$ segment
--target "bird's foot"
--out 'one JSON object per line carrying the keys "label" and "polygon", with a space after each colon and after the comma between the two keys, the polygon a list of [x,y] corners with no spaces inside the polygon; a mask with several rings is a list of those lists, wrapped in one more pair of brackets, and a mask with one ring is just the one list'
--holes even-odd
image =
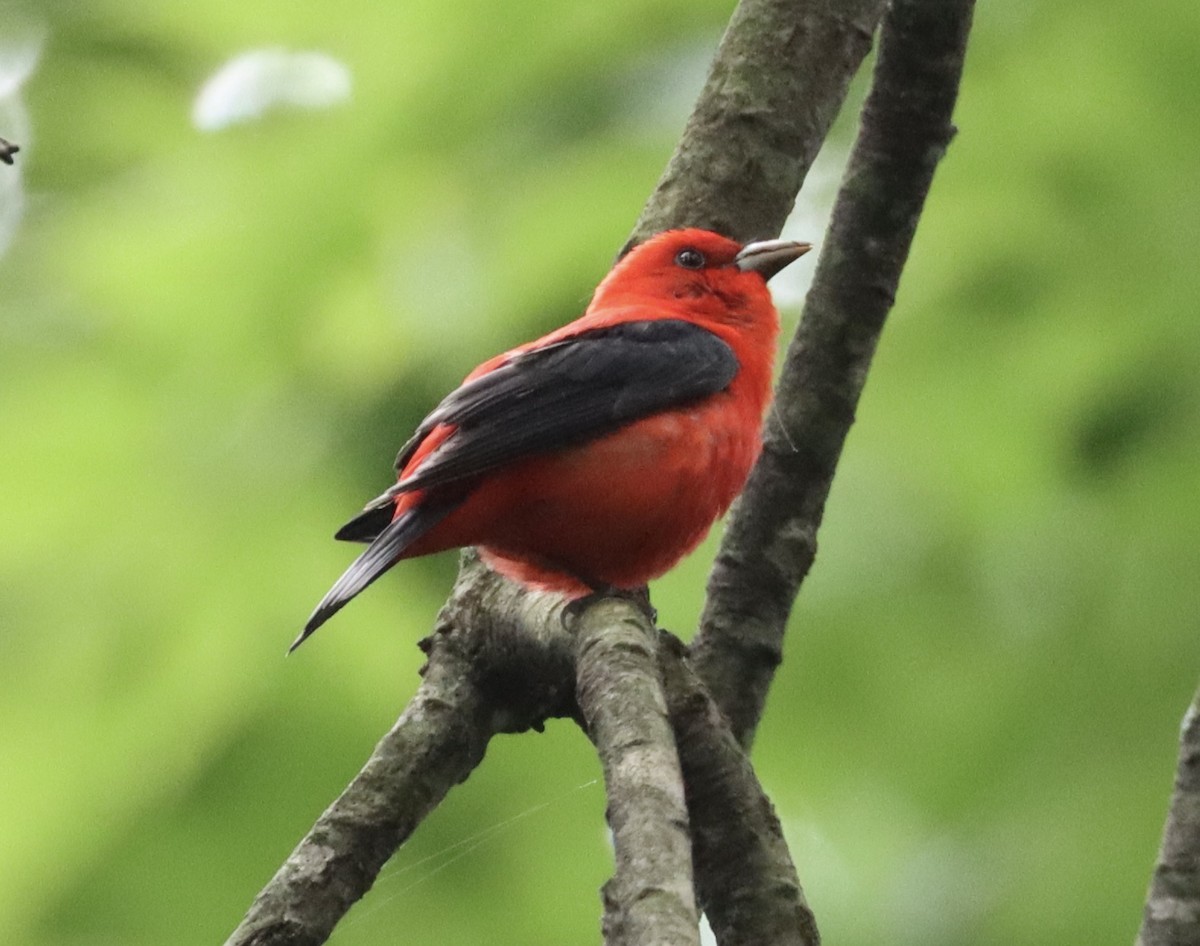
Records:
{"label": "bird's foot", "polygon": [[598,600],[609,598],[616,598],[628,601],[646,616],[652,626],[657,628],[657,612],[650,602],[649,590],[647,584],[632,588],[619,588],[615,586],[589,582],[592,592],[572,600],[565,605],[561,613],[563,628],[568,629],[585,609]]}

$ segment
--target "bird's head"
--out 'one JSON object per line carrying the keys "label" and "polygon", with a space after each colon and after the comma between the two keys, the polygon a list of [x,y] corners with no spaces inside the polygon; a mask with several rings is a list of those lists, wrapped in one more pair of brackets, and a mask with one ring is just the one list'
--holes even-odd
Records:
{"label": "bird's head", "polygon": [[618,305],[627,302],[644,303],[651,300],[670,306],[679,305],[693,315],[723,321],[738,322],[756,319],[765,308],[773,313],[766,281],[793,261],[811,249],[811,244],[782,240],[757,241],[743,245],[715,232],[695,228],[665,231],[628,251],[597,289],[592,305]]}

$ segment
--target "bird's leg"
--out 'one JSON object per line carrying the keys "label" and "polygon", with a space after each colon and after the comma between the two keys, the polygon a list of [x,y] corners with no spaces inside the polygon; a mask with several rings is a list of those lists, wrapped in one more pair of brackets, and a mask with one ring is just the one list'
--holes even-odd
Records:
{"label": "bird's leg", "polygon": [[643,585],[632,588],[621,588],[604,583],[591,581],[581,577],[578,579],[591,589],[590,593],[572,600],[565,605],[561,614],[563,626],[568,629],[570,624],[591,604],[599,599],[610,598],[618,598],[628,601],[638,608],[648,619],[653,627],[657,627],[657,612],[650,602],[648,585]]}

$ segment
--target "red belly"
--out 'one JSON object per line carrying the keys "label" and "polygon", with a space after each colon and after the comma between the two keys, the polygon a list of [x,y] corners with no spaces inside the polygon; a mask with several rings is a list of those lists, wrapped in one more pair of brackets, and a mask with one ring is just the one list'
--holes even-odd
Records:
{"label": "red belly", "polygon": [[485,559],[500,572],[529,586],[579,595],[590,590],[585,582],[633,588],[665,572],[697,545],[740,490],[759,449],[758,423],[738,424],[711,402],[688,412],[672,412],[647,418],[577,448],[530,458],[487,476],[460,507],[407,551],[406,557],[463,545],[478,545]]}

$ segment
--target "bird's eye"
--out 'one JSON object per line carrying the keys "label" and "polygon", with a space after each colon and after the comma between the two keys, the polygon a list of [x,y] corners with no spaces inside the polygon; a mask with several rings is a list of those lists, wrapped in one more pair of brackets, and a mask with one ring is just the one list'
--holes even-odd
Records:
{"label": "bird's eye", "polygon": [[675,258],[675,263],[684,268],[693,270],[702,268],[705,264],[705,257],[698,250],[687,248],[680,251]]}

